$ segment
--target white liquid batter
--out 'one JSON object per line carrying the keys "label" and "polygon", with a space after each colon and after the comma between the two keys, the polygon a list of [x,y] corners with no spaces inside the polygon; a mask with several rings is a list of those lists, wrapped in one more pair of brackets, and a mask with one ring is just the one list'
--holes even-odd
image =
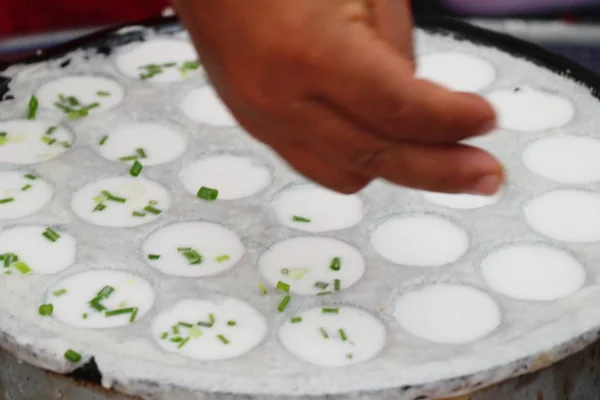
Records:
{"label": "white liquid batter", "polygon": [[600,181],[600,140],[589,137],[565,136],[556,136],[543,138],[532,143],[524,150],[523,157],[525,165],[533,172],[547,179],[566,184],[586,184]]}
{"label": "white liquid batter", "polygon": [[525,208],[526,220],[535,231],[545,236],[555,240],[574,243],[596,242],[600,241],[600,195],[590,192],[574,190],[556,190],[542,195],[529,202]]}
{"label": "white liquid batter", "polygon": [[[61,236],[53,242],[43,235],[48,227],[44,226],[20,226],[0,232],[0,254],[4,254],[11,253],[17,255],[19,261],[24,263],[31,269],[31,273],[40,274],[53,274],[61,271],[72,265],[75,259],[76,253],[76,242],[73,236],[60,230],[53,230]],[[0,268],[0,274],[10,270],[12,274],[19,275],[19,271],[14,268],[10,267],[5,269]],[[0,261],[1,267],[4,261]]]}
{"label": "white liquid batter", "polygon": [[0,172],[0,219],[15,219],[29,216],[43,209],[50,201],[54,193],[53,187],[43,179],[33,176],[29,179],[26,177],[27,173],[14,171],[12,172]]}
{"label": "white liquid batter", "polygon": [[435,204],[456,209],[464,209],[464,210],[480,208],[495,204],[499,201],[502,196],[501,192],[491,196],[487,196],[464,194],[451,194],[428,192],[424,192],[425,199]]}
{"label": "white liquid batter", "polygon": [[496,111],[498,124],[503,129],[520,132],[530,132],[541,131],[561,127],[569,123],[575,117],[575,109],[573,103],[567,99],[551,93],[542,91],[526,86],[522,86],[511,90],[505,89],[496,91],[488,95],[488,99]]}
{"label": "white liquid batter", "polygon": [[155,82],[170,82],[182,80],[193,75],[197,70],[191,70],[181,69],[185,62],[191,62],[197,60],[198,57],[192,44],[186,41],[167,39],[156,39],[141,43],[134,48],[118,55],[116,59],[116,64],[123,74],[129,77],[139,79],[146,71],[145,66],[152,65],[169,65],[162,68],[162,72],[146,79]]}
{"label": "white liquid batter", "polygon": [[71,147],[73,140],[73,135],[66,129],[48,121],[36,120],[14,120],[10,121],[0,121],[0,162],[14,164],[31,164],[49,160],[58,156],[65,152]]}
{"label": "white liquid batter", "polygon": [[471,287],[447,284],[435,284],[407,293],[397,300],[395,308],[395,317],[401,327],[411,334],[434,342],[448,344],[464,344],[483,338],[495,330],[501,324],[501,313],[498,306],[491,297],[484,292]]}
{"label": "white liquid batter", "polygon": [[187,143],[185,139],[181,133],[177,131],[159,124],[153,123],[142,122],[129,124],[120,127],[99,139],[97,148],[100,154],[107,159],[117,161],[124,157],[136,156],[141,163],[145,166],[157,165],[173,161],[185,152]]}
{"label": "white liquid batter", "polygon": [[[152,308],[154,301],[154,291],[148,282],[138,276],[123,272],[108,270],[95,270],[73,275],[52,286],[46,296],[45,303],[51,303],[54,307],[53,317],[65,323],[76,327],[101,329],[106,328],[113,328],[130,324],[141,319]],[[113,289],[111,294],[97,301],[105,310],[100,311],[90,304],[105,287],[109,287]],[[138,309],[134,319],[132,311],[112,316],[107,316],[111,311],[133,309]]]}
{"label": "white liquid batter", "polygon": [[[112,177],[85,186],[75,193],[71,202],[72,208],[76,215],[90,224],[107,227],[133,227],[148,223],[157,219],[167,211],[171,204],[171,198],[167,190],[161,185],[155,182],[141,178],[123,177]],[[112,200],[103,194],[104,190],[121,201]]]}
{"label": "white liquid batter", "polygon": [[339,367],[366,362],[376,357],[384,349],[387,333],[384,324],[378,319],[366,311],[352,307],[334,307],[324,306],[332,311],[338,311],[324,313],[321,307],[311,309],[287,318],[287,322],[279,329],[279,338],[284,347],[296,357],[313,364],[330,367]]}
{"label": "white liquid batter", "polygon": [[274,202],[273,207],[278,219],[283,225],[309,232],[321,232],[338,230],[348,228],[357,224],[363,219],[363,203],[360,197],[356,195],[344,195],[313,185],[299,185],[288,189],[279,194]]}
{"label": "white liquid batter", "polygon": [[232,298],[224,298],[217,301],[195,299],[185,300],[178,303],[170,309],[162,313],[152,322],[152,334],[157,343],[165,350],[186,357],[199,360],[223,360],[239,357],[249,352],[261,343],[267,333],[267,322],[262,314],[245,302]]}
{"label": "white liquid batter", "polygon": [[423,56],[418,59],[417,64],[416,77],[429,80],[439,84],[453,91],[472,92],[476,92],[490,85],[496,79],[496,73],[492,64],[482,59],[471,55],[455,52],[440,52]]}
{"label": "white liquid batter", "polygon": [[497,292],[516,299],[540,301],[550,301],[573,294],[583,286],[586,274],[582,265],[571,255],[565,251],[547,246],[530,244],[518,244],[500,249],[486,258],[481,265],[481,272],[488,286]]}
{"label": "white liquid batter", "polygon": [[[60,98],[60,95],[67,97],[71,96],[77,99],[80,104],[86,106],[98,102],[98,106],[89,110],[89,114],[96,114],[113,108],[120,104],[123,100],[125,95],[124,89],[116,82],[110,79],[98,76],[70,76],[60,78],[46,83],[41,86],[36,93],[40,106],[49,109],[61,111],[56,105]],[[107,93],[109,95],[99,95],[99,92]]]}
{"label": "white liquid batter", "polygon": [[236,126],[237,122],[227,107],[222,101],[214,89],[210,86],[203,86],[203,87],[192,90],[187,96],[181,104],[181,108],[185,115],[191,120],[195,122],[220,127],[227,127]]}
{"label": "white liquid batter", "polygon": [[[199,277],[217,274],[234,266],[243,256],[245,251],[244,246],[240,239],[233,231],[220,225],[206,222],[185,222],[171,225],[156,231],[147,238],[142,247],[142,251],[145,261],[165,274],[178,276]],[[194,253],[184,253],[183,248],[188,248],[200,255],[201,259],[195,258]]]}
{"label": "white liquid batter", "polygon": [[467,233],[464,229],[449,221],[439,217],[424,215],[403,217],[393,217],[381,224],[372,235],[371,242],[377,252],[386,259],[395,263],[409,266],[426,267],[435,267],[454,262],[461,258],[468,251],[469,241]]}
{"label": "white liquid batter", "polygon": [[272,176],[270,170],[262,164],[251,158],[228,155],[221,155],[199,160],[185,167],[180,174],[180,180],[184,188],[190,193],[196,196],[200,188],[204,187],[218,190],[218,200],[230,200],[243,198],[255,195],[267,187],[272,182]]}
{"label": "white liquid batter", "polygon": [[[262,254],[258,262],[259,269],[265,280],[275,287],[279,281],[289,285],[290,293],[305,295],[316,295],[322,293],[336,292],[336,280],[338,280],[338,292],[346,289],[358,282],[365,272],[365,260],[358,250],[346,243],[336,239],[321,237],[297,237],[276,243]],[[339,258],[339,270],[336,270],[335,258]]]}

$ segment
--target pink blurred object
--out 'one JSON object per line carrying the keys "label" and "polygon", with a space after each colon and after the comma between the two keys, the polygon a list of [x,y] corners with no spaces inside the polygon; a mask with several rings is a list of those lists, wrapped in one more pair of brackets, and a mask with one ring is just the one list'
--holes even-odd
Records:
{"label": "pink blurred object", "polygon": [[573,7],[577,7],[593,5],[600,5],[600,0],[442,0],[447,6],[460,13],[475,15],[503,15],[515,13],[532,12],[544,12],[562,10],[567,10]]}

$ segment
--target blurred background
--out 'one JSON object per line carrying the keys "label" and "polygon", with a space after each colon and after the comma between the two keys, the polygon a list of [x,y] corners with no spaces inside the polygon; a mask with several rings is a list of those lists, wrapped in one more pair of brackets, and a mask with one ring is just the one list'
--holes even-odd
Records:
{"label": "blurred background", "polygon": [[[600,73],[600,0],[411,0],[414,14],[422,16],[444,16],[467,19],[473,23],[539,43],[551,50],[567,56]],[[133,22],[154,17],[173,15],[168,0],[121,0],[117,1],[77,0],[2,0],[3,9],[0,15],[0,61],[14,61],[41,48],[49,47],[114,24]]]}

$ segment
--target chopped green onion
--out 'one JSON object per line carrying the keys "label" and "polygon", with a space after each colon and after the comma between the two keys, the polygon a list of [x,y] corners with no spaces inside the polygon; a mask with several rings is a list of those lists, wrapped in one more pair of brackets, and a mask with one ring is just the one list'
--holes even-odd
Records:
{"label": "chopped green onion", "polygon": [[288,295],[286,295],[280,303],[278,307],[278,311],[281,312],[283,312],[288,305],[291,300],[291,297]]}
{"label": "chopped green onion", "polygon": [[216,261],[219,263],[224,262],[230,259],[230,256],[228,255],[223,255],[216,257]]}
{"label": "chopped green onion", "polygon": [[138,211],[133,211],[132,214],[132,216],[137,217],[145,217],[146,215],[145,213]]}
{"label": "chopped green onion", "polygon": [[100,90],[96,92],[97,96],[104,97],[112,96],[111,95],[111,93],[107,91],[104,91]]}
{"label": "chopped green onion", "polygon": [[209,322],[207,322],[201,321],[197,323],[198,326],[207,327],[205,328],[210,328],[214,325]]}
{"label": "chopped green onion", "polygon": [[340,279],[335,279],[334,282],[334,289],[337,293],[338,292],[341,290],[341,283]]}
{"label": "chopped green onion", "polygon": [[193,249],[190,247],[178,247],[177,250],[179,252],[190,251]]}
{"label": "chopped green onion", "polygon": [[82,118],[88,116],[88,110],[85,108],[75,111],[72,111],[67,114],[67,116],[70,120],[74,120]]}
{"label": "chopped green onion", "polygon": [[57,139],[46,136],[43,136],[40,140],[50,146],[51,145],[52,145],[57,141],[55,140]]}
{"label": "chopped green onion", "polygon": [[180,251],[181,254],[187,259],[189,264],[192,265],[197,265],[202,263],[203,262],[203,258],[201,254],[199,254],[196,250],[190,249],[191,250]]}
{"label": "chopped green onion", "polygon": [[296,316],[297,317],[293,317],[290,319],[291,323],[300,323],[302,321],[302,317]]}
{"label": "chopped green onion", "polygon": [[218,195],[218,190],[210,188],[204,187],[205,186],[201,187],[197,193],[197,197],[208,201],[213,201],[217,199]]}
{"label": "chopped green onion", "polygon": [[57,297],[61,296],[67,293],[67,290],[63,288],[58,290],[54,292],[53,291],[53,295]]}
{"label": "chopped green onion", "polygon": [[233,320],[229,320],[227,323],[228,326],[234,326],[238,323],[237,322]]}
{"label": "chopped green onion", "polygon": [[42,234],[47,239],[52,242],[56,242],[60,237],[60,235],[55,231],[51,228],[48,227]]}
{"label": "chopped green onion", "polygon": [[191,338],[198,338],[203,335],[203,331],[200,330],[195,327],[193,327],[189,329],[188,334]]}
{"label": "chopped green onion", "polygon": [[106,207],[104,204],[100,203],[101,204],[97,204],[95,208],[94,207],[93,212],[99,211],[103,211]]}
{"label": "chopped green onion", "polygon": [[26,263],[22,262],[18,261],[20,262],[16,262],[11,266],[24,275],[29,273],[32,271],[31,269]]}
{"label": "chopped green onion", "polygon": [[139,161],[135,160],[129,172],[131,176],[136,177],[138,177],[141,172],[143,168],[142,164]]}
{"label": "chopped green onion", "polygon": [[163,332],[160,337],[162,340],[166,339],[168,337],[168,333],[167,332]]}
{"label": "chopped green onion", "polygon": [[100,139],[99,144],[101,146],[103,146],[105,144],[109,137],[108,135],[105,135]]}
{"label": "chopped green onion", "polygon": [[102,299],[98,298],[94,298],[96,299],[91,300],[88,304],[90,307],[99,312],[102,312],[106,310],[106,306],[105,308],[101,303],[98,302]]}
{"label": "chopped green onion", "polygon": [[326,291],[324,292],[320,292],[316,295],[319,296],[323,296],[330,295],[333,293],[330,291]]}
{"label": "chopped green onion", "polygon": [[0,204],[4,204],[9,203],[14,201],[14,198],[10,197],[12,198],[8,198],[0,199]]}
{"label": "chopped green onion", "polygon": [[326,329],[321,327],[320,330],[321,333],[324,338],[327,339],[329,338],[329,336],[326,330],[324,330]]}
{"label": "chopped green onion", "polygon": [[172,330],[173,334],[178,335],[180,333],[178,328],[175,324],[173,327],[172,325]]}
{"label": "chopped green onion", "polygon": [[276,286],[277,290],[278,290],[283,293],[289,293],[290,289],[290,285],[284,282],[280,281],[279,281]]}
{"label": "chopped green onion", "polygon": [[229,341],[224,335],[220,334],[218,335],[217,336],[217,337],[221,342],[225,344],[229,344],[230,343]]}
{"label": "chopped green onion", "polygon": [[125,198],[118,197],[113,195],[107,191],[102,191],[101,194],[107,199],[105,200],[116,202],[123,203],[127,202]]}
{"label": "chopped green onion", "polygon": [[156,260],[160,259],[161,256],[159,255],[149,254],[148,257],[149,260]]}
{"label": "chopped green onion", "polygon": [[23,176],[26,177],[24,178],[31,180],[35,180],[38,178],[34,175],[30,174],[27,174]]}
{"label": "chopped green onion", "polygon": [[129,321],[132,323],[135,321],[139,310],[138,307],[135,307],[133,312],[130,317]]}
{"label": "chopped green onion", "polygon": [[345,329],[340,329],[338,330],[341,340],[343,341],[347,341],[348,338],[344,330]]}
{"label": "chopped green onion", "polygon": [[50,316],[53,314],[53,310],[54,310],[53,304],[41,304],[38,311],[40,316]]}
{"label": "chopped green onion", "polygon": [[329,285],[329,284],[325,282],[321,282],[319,281],[315,283],[314,286],[320,289],[326,289]]}
{"label": "chopped green onion", "polygon": [[12,253],[8,253],[3,256],[4,262],[4,268],[9,268],[14,262],[18,261],[18,256]]}
{"label": "chopped green onion", "polygon": [[28,104],[28,108],[27,119],[30,120],[35,120],[36,118],[38,108],[39,104],[38,100],[35,96],[31,96]]}
{"label": "chopped green onion", "polygon": [[193,324],[188,323],[184,322],[180,322],[182,321],[178,322],[178,325],[184,327],[188,328],[192,328],[193,326]]}
{"label": "chopped green onion", "polygon": [[179,69],[181,72],[185,72],[188,70],[195,70],[199,68],[200,64],[200,62],[196,60],[192,61],[187,61],[183,62],[179,68]]}
{"label": "chopped green onion", "polygon": [[147,158],[147,155],[144,149],[142,148],[137,148],[136,151],[137,155],[142,159]]}
{"label": "chopped green onion", "polygon": [[155,215],[158,215],[162,213],[162,210],[156,208],[152,206],[148,205],[149,206],[144,207],[144,210]]}
{"label": "chopped green onion", "polygon": [[136,309],[132,307],[130,308],[126,308],[113,310],[107,311],[105,313],[105,317],[109,317],[116,316],[120,315],[133,313],[135,310]]}
{"label": "chopped green onion", "polygon": [[259,282],[258,286],[260,291],[263,296],[267,295],[267,291],[263,283],[261,282]]}
{"label": "chopped green onion", "polygon": [[108,298],[113,294],[115,290],[113,287],[109,286],[104,286],[98,293],[96,297],[101,298]]}
{"label": "chopped green onion", "polygon": [[292,219],[294,222],[309,223],[311,222],[311,220],[307,218],[299,216],[293,216]]}
{"label": "chopped green onion", "polygon": [[56,102],[55,101],[54,105],[61,110],[66,113],[70,113],[74,111],[69,107],[63,104]]}
{"label": "chopped green onion", "polygon": [[31,187],[32,189],[32,185],[31,184],[28,184],[24,185],[21,189],[22,191],[26,191],[30,189]]}
{"label": "chopped green onion", "polygon": [[181,341],[177,347],[177,348],[181,348],[189,341],[190,337],[186,337],[183,341]]}
{"label": "chopped green onion", "polygon": [[170,339],[170,341],[174,343],[179,343],[183,341],[185,339],[181,338],[183,337],[177,336]]}
{"label": "chopped green onion", "polygon": [[322,313],[325,314],[339,314],[339,308],[322,308]]}
{"label": "chopped green onion", "polygon": [[331,262],[330,267],[331,270],[335,271],[339,271],[341,268],[341,259],[338,257],[334,257]]}
{"label": "chopped green onion", "polygon": [[210,313],[209,316],[209,320],[211,324],[211,327],[215,322],[215,317],[213,313]]}
{"label": "chopped green onion", "polygon": [[76,106],[81,105],[81,104],[78,99],[73,96],[68,96],[67,99],[68,103],[72,106]]}
{"label": "chopped green onion", "polygon": [[1,133],[0,131],[0,138],[5,138],[7,136],[7,132],[6,131],[2,131]]}
{"label": "chopped green onion", "polygon": [[83,313],[82,318],[83,319],[87,319],[88,317],[88,313]]}
{"label": "chopped green onion", "polygon": [[353,355],[354,354],[350,353],[345,356],[349,359],[353,359]]}
{"label": "chopped green onion", "polygon": [[71,362],[79,362],[81,359],[82,358],[80,354],[75,351],[71,349],[68,349],[64,354],[65,359],[66,359]]}
{"label": "chopped green onion", "polygon": [[54,133],[56,131],[57,127],[56,126],[52,126],[50,127],[46,130],[45,135],[50,135]]}

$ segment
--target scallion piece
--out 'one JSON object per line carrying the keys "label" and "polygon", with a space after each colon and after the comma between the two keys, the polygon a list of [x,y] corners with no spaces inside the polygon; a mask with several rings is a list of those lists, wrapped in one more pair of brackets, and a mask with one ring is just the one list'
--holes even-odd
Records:
{"label": "scallion piece", "polygon": [[218,190],[210,188],[209,188],[202,186],[197,193],[197,197],[208,201],[213,201],[217,199],[218,197]]}
{"label": "scallion piece", "polygon": [[111,317],[120,315],[133,313],[135,310],[136,309],[132,307],[130,308],[126,308],[113,310],[107,311],[105,313],[105,317]]}
{"label": "scallion piece", "polygon": [[141,172],[143,168],[142,164],[139,161],[135,160],[129,172],[131,176],[136,177],[138,177]]}
{"label": "scallion piece", "polygon": [[314,284],[315,287],[323,290],[327,288],[329,285],[329,284],[325,282],[321,282],[319,281]]}
{"label": "scallion piece", "polygon": [[325,314],[339,314],[339,308],[322,308],[322,313]]}
{"label": "scallion piece", "polygon": [[110,192],[106,191],[102,191],[101,193],[106,199],[106,200],[115,202],[124,203],[126,202],[126,199],[112,195]]}
{"label": "scallion piece", "polygon": [[338,257],[334,257],[331,262],[330,267],[331,270],[335,271],[339,271],[341,268],[341,259]]}
{"label": "scallion piece", "polygon": [[7,134],[7,132],[5,131],[1,131],[0,134],[0,138],[6,138]]}
{"label": "scallion piece", "polygon": [[50,146],[54,144],[57,141],[55,140],[57,139],[46,136],[43,136],[40,140]]}
{"label": "scallion piece", "polygon": [[53,293],[54,296],[59,297],[67,293],[67,290],[63,288],[61,289],[60,289],[54,292]]}
{"label": "scallion piece", "polygon": [[311,222],[311,219],[305,218],[306,217],[297,216],[293,216],[292,219],[294,222],[309,223]]}
{"label": "scallion piece", "polygon": [[281,312],[283,312],[291,301],[291,297],[290,295],[286,295],[280,303],[278,307],[278,311]]}
{"label": "scallion piece", "polygon": [[345,329],[340,329],[338,330],[341,340],[343,341],[347,341],[348,338],[344,330]]}
{"label": "scallion piece", "polygon": [[35,96],[31,96],[28,104],[28,108],[27,119],[30,120],[35,120],[36,118],[38,108],[39,104],[38,100]]}
{"label": "scallion piece", "polygon": [[130,317],[129,321],[132,323],[135,321],[139,310],[138,307],[135,307],[133,312]]}
{"label": "scallion piece", "polygon": [[98,293],[96,297],[100,298],[104,298],[104,299],[108,298],[113,294],[115,290],[113,287],[109,286],[104,286]]}
{"label": "scallion piece", "polygon": [[80,354],[75,351],[71,349],[68,349],[64,354],[65,359],[66,359],[71,362],[79,362],[81,359],[82,358]]}
{"label": "scallion piece", "polygon": [[296,316],[297,317],[292,317],[290,320],[291,323],[300,323],[302,321],[302,317]]}
{"label": "scallion piece", "polygon": [[150,205],[149,205],[145,207],[144,206],[144,211],[146,211],[152,214],[157,215],[161,214],[162,212],[162,210],[156,208]]}
{"label": "scallion piece", "polygon": [[87,319],[88,317],[88,313],[83,313],[82,318],[83,319]]}
{"label": "scallion piece", "polygon": [[290,285],[284,282],[280,281],[279,281],[276,286],[277,290],[283,293],[289,293],[290,289]]}
{"label": "scallion piece", "polygon": [[98,204],[97,204],[95,208],[94,207],[93,212],[102,211],[107,207],[104,204],[100,203]]}
{"label": "scallion piece", "polygon": [[99,301],[102,299],[98,298],[94,298],[96,299],[91,300],[88,304],[91,308],[99,312],[102,312],[106,310],[106,306],[105,308]]}
{"label": "scallion piece", "polygon": [[160,259],[161,256],[160,255],[150,254],[148,256],[149,261],[150,260],[156,260]]}
{"label": "scallion piece", "polygon": [[238,323],[237,322],[233,320],[229,320],[227,323],[228,326],[234,326]]}
{"label": "scallion piece", "polygon": [[12,197],[10,198],[8,198],[0,199],[0,204],[5,204],[10,203],[14,201],[14,198]]}
{"label": "scallion piece", "polygon": [[229,344],[230,343],[229,341],[224,335],[220,334],[218,335],[217,336],[217,337],[221,342],[225,344]]}
{"label": "scallion piece", "polygon": [[339,279],[335,279],[334,282],[334,289],[337,293],[338,292],[341,290],[341,280]]}
{"label": "scallion piece", "polygon": [[329,335],[325,329],[321,327],[320,330],[321,333],[324,338],[327,339],[329,338]]}
{"label": "scallion piece", "polygon": [[52,242],[56,242],[60,237],[60,235],[55,231],[51,228],[48,227],[42,234],[45,238]]}
{"label": "scallion piece", "polygon": [[103,146],[105,144],[109,137],[108,135],[105,135],[100,139],[99,144],[101,146]]}
{"label": "scallion piece", "polygon": [[50,316],[53,314],[53,310],[54,310],[53,304],[43,304],[39,306],[39,310],[38,311],[40,316]]}
{"label": "scallion piece", "polygon": [[184,322],[180,322],[182,321],[178,322],[178,325],[184,327],[188,328],[192,328],[193,326],[193,324],[188,323]]}
{"label": "scallion piece", "polygon": [[259,282],[258,285],[259,290],[263,296],[267,295],[267,291],[263,283],[261,282]]}
{"label": "scallion piece", "polygon": [[136,152],[140,159],[144,159],[147,158],[147,155],[144,149],[142,148],[138,148],[137,147]]}
{"label": "scallion piece", "polygon": [[319,296],[325,296],[330,295],[333,293],[330,291],[326,291],[324,292],[320,292],[316,295]]}
{"label": "scallion piece", "polygon": [[230,258],[230,256],[228,255],[222,255],[215,258],[218,263],[221,263],[229,260]]}
{"label": "scallion piece", "polygon": [[81,105],[81,104],[78,99],[73,96],[68,96],[66,99],[71,106],[77,106]]}
{"label": "scallion piece", "polygon": [[32,270],[26,263],[19,261],[12,264],[13,268],[14,268],[22,274],[24,275],[30,273]]}
{"label": "scallion piece", "polygon": [[56,131],[57,127],[56,126],[52,126],[50,127],[46,130],[45,135],[51,135]]}
{"label": "scallion piece", "polygon": [[112,96],[111,95],[111,93],[107,91],[104,91],[100,90],[96,92],[97,96],[104,97]]}
{"label": "scallion piece", "polygon": [[133,211],[132,214],[132,216],[137,217],[145,217],[146,215],[145,213],[138,211]]}
{"label": "scallion piece", "polygon": [[211,326],[215,323],[215,317],[213,313],[210,313],[209,315],[209,319]]}
{"label": "scallion piece", "polygon": [[32,188],[32,185],[31,184],[28,184],[24,185],[21,189],[22,191],[26,191]]}
{"label": "scallion piece", "polygon": [[174,343],[180,343],[185,339],[181,338],[183,337],[177,336],[170,339],[170,341]]}
{"label": "scallion piece", "polygon": [[30,174],[27,174],[23,176],[26,177],[24,178],[31,180],[35,180],[38,178],[34,175]]}
{"label": "scallion piece", "polygon": [[168,337],[168,333],[167,332],[163,332],[160,337],[162,340],[166,339]]}
{"label": "scallion piece", "polygon": [[189,341],[190,337],[186,337],[185,339],[178,344],[177,348],[181,348]]}
{"label": "scallion piece", "polygon": [[134,161],[138,160],[138,156],[136,155],[131,155],[133,156],[128,156],[120,157],[119,160],[125,162]]}
{"label": "scallion piece", "polygon": [[178,335],[180,333],[178,328],[175,324],[173,327],[172,325],[172,330],[173,334]]}

